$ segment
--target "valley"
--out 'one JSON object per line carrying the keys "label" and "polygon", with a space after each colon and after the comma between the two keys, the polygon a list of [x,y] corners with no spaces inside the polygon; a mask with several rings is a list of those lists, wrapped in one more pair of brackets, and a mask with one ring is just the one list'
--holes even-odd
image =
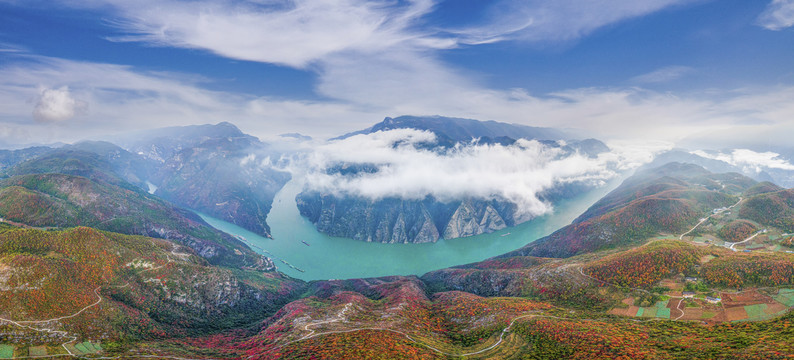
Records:
{"label": "valley", "polygon": [[[104,266],[105,275],[86,284],[74,283],[75,303],[44,301],[64,307],[58,313],[10,301],[31,315],[23,317],[0,314],[0,331],[6,334],[1,348],[9,358],[48,356],[129,358],[274,359],[374,359],[519,358],[525,355],[572,358],[721,358],[727,355],[753,359],[781,358],[793,352],[794,334],[788,328],[794,303],[794,255],[788,253],[790,234],[785,221],[763,218],[764,224],[751,220],[767,199],[788,199],[787,190],[761,186],[738,175],[715,174],[683,164],[671,164],[626,178],[605,196],[584,197],[561,208],[557,215],[571,214],[568,219],[534,222],[491,235],[492,240],[529,235],[559,221],[574,222],[518,250],[465,265],[421,264],[403,268],[408,273],[303,282],[283,277],[279,281],[294,292],[287,297],[269,295],[270,301],[282,301],[252,322],[204,329],[201,320],[171,336],[162,331],[183,328],[169,313],[182,307],[177,284],[201,279],[184,275],[186,263],[198,259],[189,249],[151,238],[143,248],[160,249],[147,258],[128,251],[116,265]],[[293,257],[295,251],[319,250],[318,254],[334,255],[322,242],[345,241],[356,246],[414,247],[418,245],[368,243],[319,235],[311,223],[302,218],[291,199],[301,187],[290,182],[275,198],[271,221],[274,239],[260,237],[204,215],[209,224],[244,238],[254,250],[306,270],[300,274],[333,274],[333,266],[314,270]],[[105,313],[130,306],[151,319],[149,333],[126,329],[119,345],[118,325],[102,320]],[[19,230],[8,224],[0,238],[6,249],[17,249],[12,258],[56,259],[15,240],[20,231],[45,235],[47,230]],[[582,239],[559,236],[575,229],[591,248],[599,249],[554,258],[525,255],[554,244],[561,249],[571,249]],[[292,248],[269,247],[281,241],[282,215],[304,222],[304,229],[316,237],[286,238]],[[231,273],[254,291],[272,291],[254,272],[235,270]],[[85,229],[75,230],[89,241],[99,235],[129,245],[131,239]],[[624,216],[616,220],[615,214],[637,214],[640,208],[643,214],[656,214],[652,222],[643,226]],[[21,275],[5,254],[7,280]],[[660,199],[677,201],[675,209],[696,209],[679,215]],[[133,294],[146,290],[158,306]],[[81,253],[65,248],[56,251],[73,258]],[[602,233],[608,224],[610,234],[628,239],[589,235]],[[78,324],[96,324],[104,333]],[[480,236],[449,241],[479,241]],[[357,264],[355,258],[342,258],[342,262]],[[42,246],[58,246],[43,238]],[[79,260],[89,267],[96,260]],[[778,209],[786,213],[785,200]],[[459,264],[465,257],[451,259]]]}
{"label": "valley", "polygon": [[[594,189],[568,200],[562,200],[556,205],[553,213],[516,226],[487,234],[422,244],[393,244],[371,243],[331,236],[318,232],[314,225],[300,214],[294,199],[302,187],[299,179],[293,179],[274,197],[273,208],[267,218],[271,228],[272,239],[263,237],[234,225],[201,213],[202,218],[212,226],[230,234],[241,236],[254,245],[253,249],[267,256],[283,259],[303,271],[298,271],[279,261],[275,262],[281,272],[303,280],[349,279],[395,275],[420,275],[433,270],[465,263],[475,262],[513,250],[542,237],[569,223],[578,215],[619,184],[622,179],[616,179],[603,186]],[[264,254],[259,248],[269,251]]]}

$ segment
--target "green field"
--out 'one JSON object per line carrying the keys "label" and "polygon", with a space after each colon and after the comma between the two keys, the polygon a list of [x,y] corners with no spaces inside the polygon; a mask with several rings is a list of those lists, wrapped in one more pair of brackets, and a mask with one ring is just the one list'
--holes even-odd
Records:
{"label": "green field", "polygon": [[780,289],[779,294],[773,297],[775,300],[789,307],[794,307],[794,289]]}
{"label": "green field", "polygon": [[74,348],[81,352],[85,354],[98,352],[102,350],[100,346],[97,344],[93,344],[89,342],[85,342],[74,345]]}
{"label": "green field", "polygon": [[0,359],[9,359],[13,358],[15,347],[10,345],[0,345]]}
{"label": "green field", "polygon": [[758,304],[754,305],[743,306],[748,315],[748,320],[754,321],[757,320],[761,320],[768,316],[765,311],[768,305],[765,304]]}
{"label": "green field", "polygon": [[717,315],[716,314],[715,312],[708,311],[704,311],[702,314],[701,318],[704,319],[708,319],[712,318]]}
{"label": "green field", "polygon": [[657,310],[656,317],[662,318],[669,319],[671,315],[671,309],[667,308],[662,308]]}
{"label": "green field", "polygon": [[640,307],[636,315],[638,317],[644,317],[651,318],[655,317],[669,319],[671,314],[671,310],[666,307],[669,301],[669,300],[658,301],[653,307]]}
{"label": "green field", "polygon": [[47,356],[48,354],[47,347],[45,346],[36,346],[34,347],[29,347],[28,352],[29,350],[29,356],[33,357],[34,356]]}
{"label": "green field", "polygon": [[777,317],[783,314],[789,310],[781,311],[777,313],[770,313],[767,311],[768,307],[767,304],[758,304],[754,305],[745,306],[744,308],[748,315],[748,319],[742,320],[740,321],[758,321],[769,320]]}

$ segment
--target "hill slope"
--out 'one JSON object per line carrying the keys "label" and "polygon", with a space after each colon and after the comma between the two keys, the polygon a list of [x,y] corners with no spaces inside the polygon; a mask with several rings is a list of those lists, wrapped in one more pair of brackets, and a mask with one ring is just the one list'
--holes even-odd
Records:
{"label": "hill slope", "polygon": [[609,194],[597,202],[570,225],[505,256],[523,256],[566,257],[613,247],[635,245],[659,233],[682,233],[715,208],[727,207],[736,203],[741,192],[755,184],[753,180],[738,174],[713,174],[698,166],[689,164],[672,163],[662,167],[641,172],[627,180]]}
{"label": "hill slope", "polygon": [[236,267],[245,266],[263,269],[274,269],[272,262],[255,253],[242,243],[228,235],[212,228],[193,213],[177,208],[125,181],[113,173],[111,165],[97,154],[70,150],[60,150],[17,165],[6,172],[10,177],[0,181],[0,215],[10,220],[33,226],[66,227],[79,225],[128,234],[144,235],[175,240],[190,247],[213,263]]}
{"label": "hill slope", "polygon": [[[45,343],[69,343],[85,339],[115,343],[210,333],[249,324],[275,312],[280,306],[294,298],[304,287],[303,283],[277,273],[263,273],[255,271],[222,269],[211,265],[189,249],[166,240],[124,235],[80,227],[62,231],[8,230],[0,233],[0,319],[0,334],[10,330],[16,333],[15,341],[30,345]],[[40,329],[56,330],[47,337],[39,336]]]}
{"label": "hill slope", "polygon": [[743,205],[740,211],[740,216],[757,222],[764,225],[777,227],[788,233],[794,233],[794,189],[774,191],[768,192],[749,198]]}

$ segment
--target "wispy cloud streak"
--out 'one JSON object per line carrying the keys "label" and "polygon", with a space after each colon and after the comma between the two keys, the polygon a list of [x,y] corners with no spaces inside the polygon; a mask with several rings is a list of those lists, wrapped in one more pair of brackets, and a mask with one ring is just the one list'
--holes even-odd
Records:
{"label": "wispy cloud streak", "polygon": [[758,21],[759,25],[769,30],[778,31],[794,26],[794,0],[772,0],[764,12],[759,16]]}

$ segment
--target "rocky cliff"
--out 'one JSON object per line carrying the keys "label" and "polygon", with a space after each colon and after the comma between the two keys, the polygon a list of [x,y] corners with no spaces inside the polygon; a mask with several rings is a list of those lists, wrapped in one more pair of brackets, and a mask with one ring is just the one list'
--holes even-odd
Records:
{"label": "rocky cliff", "polygon": [[364,198],[339,197],[315,192],[307,192],[299,195],[297,201],[301,214],[314,223],[319,231],[334,236],[346,237],[371,242],[394,243],[419,243],[434,242],[441,238],[451,239],[493,232],[529,220],[531,216],[522,216],[517,211],[517,207],[509,202],[490,200],[470,199],[448,202],[441,202],[431,197],[421,200],[405,200],[392,198],[375,201]]}

